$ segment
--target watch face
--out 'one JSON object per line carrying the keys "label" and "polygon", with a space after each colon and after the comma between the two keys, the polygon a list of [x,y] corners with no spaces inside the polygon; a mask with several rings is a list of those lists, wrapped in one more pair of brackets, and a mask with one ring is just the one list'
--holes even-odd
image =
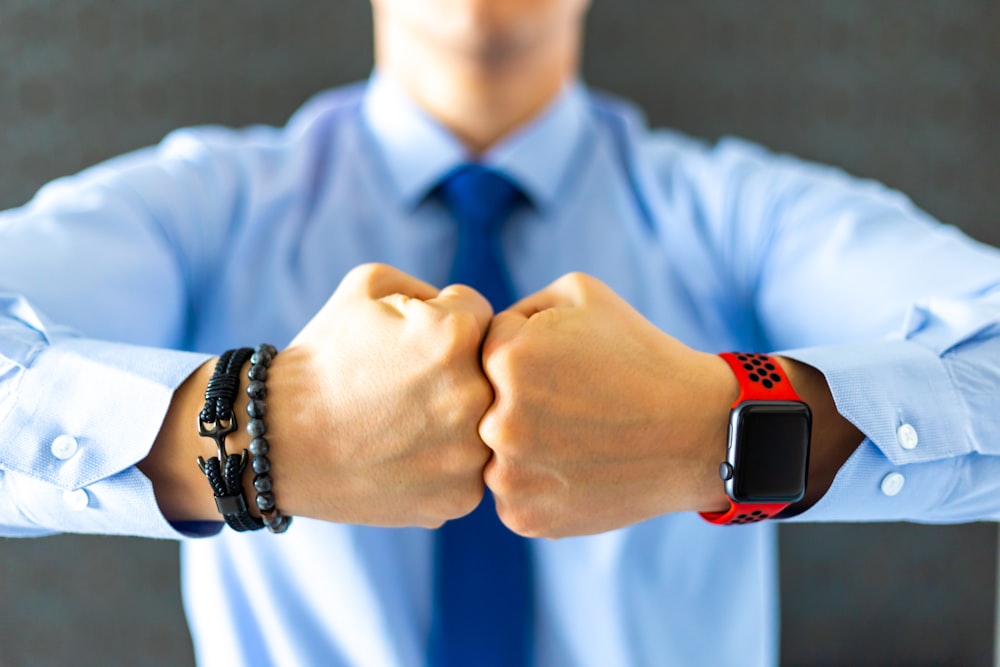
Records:
{"label": "watch face", "polygon": [[809,408],[804,403],[789,401],[746,401],[732,411],[728,460],[733,470],[732,478],[726,482],[726,491],[737,503],[784,502],[790,503],[800,500],[804,494],[807,473],[811,420]]}

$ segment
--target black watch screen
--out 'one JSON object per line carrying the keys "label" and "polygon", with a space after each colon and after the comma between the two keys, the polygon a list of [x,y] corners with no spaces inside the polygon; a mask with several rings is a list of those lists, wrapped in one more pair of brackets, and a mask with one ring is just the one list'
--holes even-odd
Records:
{"label": "black watch screen", "polygon": [[726,483],[726,492],[736,503],[794,503],[804,496],[807,475],[811,425],[811,412],[805,403],[794,401],[745,401],[732,410],[727,460],[732,470],[732,476]]}

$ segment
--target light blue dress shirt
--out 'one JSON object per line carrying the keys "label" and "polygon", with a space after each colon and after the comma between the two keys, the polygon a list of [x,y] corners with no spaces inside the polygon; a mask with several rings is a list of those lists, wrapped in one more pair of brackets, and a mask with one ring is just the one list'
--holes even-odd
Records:
{"label": "light blue dress shirt", "polygon": [[[0,216],[0,525],[7,536],[67,531],[181,537],[159,513],[150,483],[133,465],[147,454],[176,386],[211,353],[267,340],[283,347],[322,305],[351,266],[378,260],[440,285],[448,274],[456,226],[428,193],[442,175],[467,158],[460,144],[388,81],[376,75],[370,83],[321,94],[306,104],[284,128],[194,128],[170,134],[159,146],[132,153],[46,186],[28,205]],[[1000,516],[1000,254],[932,221],[896,192],[730,138],[711,146],[670,132],[648,130],[636,109],[573,84],[539,116],[483,158],[518,181],[533,201],[505,229],[504,243],[516,289],[527,295],[572,270],[601,278],[664,331],[701,350],[783,351],[824,371],[841,411],[868,436],[822,500],[798,520],[882,520],[963,521]],[[762,666],[777,664],[777,589],[774,525],[719,527],[680,513],[597,536],[532,543],[537,581],[537,665],[673,665]],[[420,529],[381,529],[298,520],[286,535],[223,533],[183,544],[184,593],[198,658],[206,665],[418,665],[423,660],[430,613],[431,533]]]}

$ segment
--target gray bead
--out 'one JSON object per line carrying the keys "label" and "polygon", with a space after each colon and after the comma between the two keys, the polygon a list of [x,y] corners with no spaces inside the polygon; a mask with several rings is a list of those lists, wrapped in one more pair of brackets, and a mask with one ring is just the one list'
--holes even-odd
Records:
{"label": "gray bead", "polygon": [[269,459],[265,456],[258,456],[253,461],[252,465],[254,472],[258,475],[262,475],[269,472],[271,467]]}
{"label": "gray bead", "polygon": [[273,481],[269,475],[265,474],[256,477],[253,482],[255,490],[259,493],[267,493],[273,490]]}
{"label": "gray bead", "polygon": [[274,495],[270,493],[260,493],[256,495],[256,504],[261,511],[268,511],[275,507]]}
{"label": "gray bead", "polygon": [[251,355],[251,363],[254,365],[258,365],[269,366],[273,358],[269,351],[259,346],[258,349]]}
{"label": "gray bead", "polygon": [[291,523],[293,517],[289,517],[279,514],[277,516],[271,519],[264,518],[264,521],[267,528],[271,533],[282,533],[286,531]]}
{"label": "gray bead", "polygon": [[265,416],[266,410],[266,405],[264,401],[256,399],[252,399],[247,403],[246,413],[252,418],[261,418]]}
{"label": "gray bead", "polygon": [[267,393],[266,386],[262,381],[251,381],[248,385],[246,391],[248,396],[252,399],[264,399]]}
{"label": "gray bead", "polygon": [[266,426],[264,421],[260,419],[251,419],[247,425],[247,432],[251,438],[256,438],[266,434]]}
{"label": "gray bead", "polygon": [[269,444],[267,440],[262,437],[252,439],[249,445],[249,450],[252,455],[256,457],[266,455],[269,451]]}
{"label": "gray bead", "polygon": [[268,371],[268,367],[261,364],[253,364],[248,371],[248,378],[252,381],[264,381],[267,379]]}

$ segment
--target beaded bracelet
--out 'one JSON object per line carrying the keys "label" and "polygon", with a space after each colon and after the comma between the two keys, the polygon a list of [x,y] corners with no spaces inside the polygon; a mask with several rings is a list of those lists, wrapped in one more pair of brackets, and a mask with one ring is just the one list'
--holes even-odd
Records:
{"label": "beaded bracelet", "polygon": [[214,440],[219,454],[206,460],[199,455],[197,462],[212,488],[218,510],[229,527],[241,532],[259,530],[265,523],[249,514],[242,482],[242,476],[247,464],[247,449],[239,455],[228,453],[225,446],[226,437],[238,428],[237,421],[232,409],[239,384],[239,371],[254,351],[249,348],[225,351],[220,357],[205,392],[206,402],[198,418],[199,435]]}
{"label": "beaded bracelet", "polygon": [[269,473],[272,466],[268,457],[269,443],[265,437],[266,425],[263,419],[266,412],[266,404],[263,400],[266,396],[266,381],[270,364],[277,352],[275,347],[267,343],[257,346],[250,359],[251,364],[248,373],[249,383],[246,390],[249,400],[246,410],[250,419],[247,424],[247,432],[251,439],[249,450],[253,458],[252,465],[255,475],[253,482],[256,493],[255,502],[263,517],[263,523],[271,533],[281,533],[287,530],[291,522],[291,518],[282,514],[276,506],[273,491],[273,483]]}

